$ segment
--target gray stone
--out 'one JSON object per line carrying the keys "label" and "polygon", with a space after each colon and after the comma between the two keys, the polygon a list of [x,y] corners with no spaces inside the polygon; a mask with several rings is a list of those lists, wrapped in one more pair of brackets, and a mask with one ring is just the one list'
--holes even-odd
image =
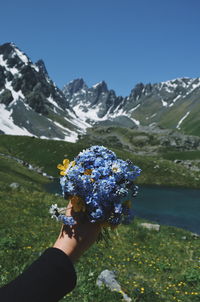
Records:
{"label": "gray stone", "polygon": [[199,239],[200,237],[200,235],[196,233],[193,233],[191,234],[194,239]]}
{"label": "gray stone", "polygon": [[11,183],[10,185],[10,188],[14,189],[18,189],[20,186],[19,184],[14,182],[15,183]]}
{"label": "gray stone", "polygon": [[182,240],[186,240],[188,238],[186,236],[182,236],[181,238]]}
{"label": "gray stone", "polygon": [[142,227],[147,229],[150,230],[154,230],[159,231],[160,229],[160,225],[158,224],[144,223],[140,223],[140,227],[141,225]]}
{"label": "gray stone", "polygon": [[127,302],[131,302],[133,300],[129,297],[128,297],[126,293],[124,293],[120,285],[115,278],[116,278],[116,275],[114,271],[112,271],[105,269],[107,270],[102,271],[98,277],[96,283],[98,287],[102,287],[104,285],[110,289],[112,291],[116,291],[122,294],[123,299]]}

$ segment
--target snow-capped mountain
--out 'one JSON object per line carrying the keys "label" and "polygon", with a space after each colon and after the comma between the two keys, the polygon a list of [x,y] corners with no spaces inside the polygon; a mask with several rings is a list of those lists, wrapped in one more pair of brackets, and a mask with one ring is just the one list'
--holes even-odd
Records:
{"label": "snow-capped mountain", "polygon": [[152,127],[159,126],[163,128],[170,128],[182,130],[189,134],[200,135],[200,124],[199,120],[200,106],[200,78],[190,79],[192,78],[182,78],[156,84],[147,84],[139,83],[133,88],[129,96],[124,98],[116,96],[114,90],[108,90],[105,82],[98,83],[89,89],[82,79],[77,79],[71,82],[64,87],[63,92],[66,97],[69,104],[73,106],[79,117],[91,124],[106,125],[114,125],[130,127],[150,126]]}
{"label": "snow-capped mountain", "polygon": [[125,99],[116,95],[114,90],[109,90],[106,83],[103,81],[94,85],[89,89],[83,79],[77,79],[64,86],[63,92],[70,106],[72,106],[74,110],[81,119],[90,124],[93,125],[97,123],[110,124],[110,123],[128,127],[136,127],[137,122],[133,120],[130,116],[124,109],[124,105]]}
{"label": "snow-capped mountain", "polygon": [[56,87],[48,75],[44,62],[40,60],[34,64],[31,60],[12,43],[6,43],[0,47],[0,133],[35,136],[45,138],[60,139],[70,141],[76,141],[79,133],[82,133],[84,129],[88,126],[85,122],[77,121],[76,113],[70,108],[62,91]]}
{"label": "snow-capped mountain", "polygon": [[200,78],[193,79],[189,78],[181,78],[165,82],[154,84],[147,84],[139,83],[132,90],[129,96],[125,97],[117,96],[114,90],[110,90],[104,81],[98,83],[91,87],[87,86],[83,79],[76,79],[65,85],[62,91],[59,89],[49,76],[44,63],[41,59],[34,64],[14,43],[6,43],[0,47],[0,133],[20,135],[27,135],[45,138],[57,139],[76,142],[80,134],[84,134],[88,128],[95,126],[112,126],[132,128],[150,127],[151,129],[156,127],[177,129],[189,134],[200,135],[200,122],[199,118],[200,110]]}

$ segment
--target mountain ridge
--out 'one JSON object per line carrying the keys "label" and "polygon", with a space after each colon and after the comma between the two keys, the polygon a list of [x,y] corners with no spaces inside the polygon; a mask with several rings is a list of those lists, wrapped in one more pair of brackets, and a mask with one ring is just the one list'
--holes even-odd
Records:
{"label": "mountain ridge", "polygon": [[76,142],[79,136],[86,133],[87,129],[96,126],[105,126],[114,125],[118,127],[124,127],[140,130],[141,127],[149,127],[149,129],[166,128],[176,129],[190,135],[200,135],[200,78],[179,78],[163,82],[152,84],[150,83],[146,84],[140,83],[136,84],[127,97],[117,96],[113,89],[109,89],[107,84],[104,80],[90,87],[85,82],[83,78],[79,78],[72,81],[65,85],[62,90],[58,88],[49,76],[45,64],[41,59],[34,63],[13,43],[6,43],[0,46],[0,110],[1,116],[0,133],[27,135],[43,138],[58,139]]}

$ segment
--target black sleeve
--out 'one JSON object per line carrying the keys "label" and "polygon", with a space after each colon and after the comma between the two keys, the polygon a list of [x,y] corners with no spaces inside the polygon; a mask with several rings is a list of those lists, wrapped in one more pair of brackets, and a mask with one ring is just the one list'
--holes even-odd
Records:
{"label": "black sleeve", "polygon": [[0,302],[56,302],[60,300],[63,296],[73,290],[76,284],[76,273],[73,265],[69,258],[65,253],[60,250],[56,248],[49,248],[25,271],[14,280],[0,289]]}

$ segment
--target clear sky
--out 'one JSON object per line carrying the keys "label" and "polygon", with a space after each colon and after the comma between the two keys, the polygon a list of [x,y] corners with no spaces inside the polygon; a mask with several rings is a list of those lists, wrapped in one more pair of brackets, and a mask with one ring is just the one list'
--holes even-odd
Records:
{"label": "clear sky", "polygon": [[164,81],[180,77],[200,77],[200,0],[194,0],[69,0],[7,0],[0,3],[0,44],[7,42],[13,42],[34,61],[43,58],[50,76],[60,88],[68,82],[76,78],[82,77],[89,86],[105,79],[109,88],[115,90],[118,95],[127,96],[137,82],[150,83]]}

